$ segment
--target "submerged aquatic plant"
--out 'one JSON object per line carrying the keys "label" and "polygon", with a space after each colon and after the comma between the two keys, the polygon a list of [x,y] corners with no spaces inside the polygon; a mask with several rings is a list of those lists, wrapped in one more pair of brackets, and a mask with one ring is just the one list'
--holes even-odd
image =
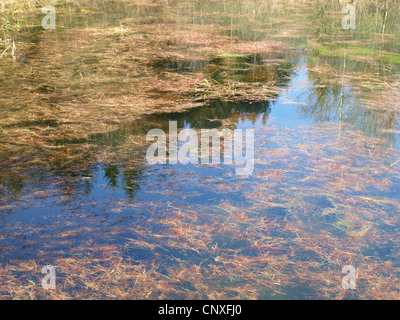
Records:
{"label": "submerged aquatic plant", "polygon": [[[398,129],[398,78],[395,73],[397,55],[389,34],[397,25],[387,23],[384,34],[353,40],[346,30],[329,30],[341,21],[330,15],[340,4],[324,3],[329,10],[319,11],[321,1],[303,2],[292,8],[283,0],[259,4],[259,12],[255,12],[253,1],[230,2],[198,3],[186,12],[187,3],[140,1],[85,1],[59,5],[60,28],[50,32],[5,24],[14,37],[16,52],[25,58],[14,61],[7,50],[0,60],[1,143],[0,148],[0,211],[15,214],[13,222],[1,225],[0,297],[6,299],[229,299],[286,298],[361,299],[398,298],[398,233],[400,204],[395,196],[399,186],[400,163],[398,150],[391,146]],[[147,167],[144,162],[146,143],[144,135],[151,128],[164,126],[159,118],[177,117],[183,127],[257,125],[255,175],[250,178],[237,178],[229,166],[194,166],[187,168]],[[272,103],[277,100],[316,121],[292,128],[277,126],[277,119],[267,122]],[[356,291],[342,291],[340,270],[347,264],[356,265],[359,272]],[[57,288],[51,292],[40,287],[41,266],[51,264],[57,268]],[[290,88],[288,84],[299,70],[295,64],[306,65],[308,75]],[[372,42],[387,47],[376,50],[368,47]],[[386,22],[397,17],[397,9],[390,12]],[[294,88],[300,93],[298,97],[286,93]],[[366,1],[360,1],[360,9],[367,10]],[[191,109],[193,113],[175,113]],[[3,214],[4,222],[12,215]]]}

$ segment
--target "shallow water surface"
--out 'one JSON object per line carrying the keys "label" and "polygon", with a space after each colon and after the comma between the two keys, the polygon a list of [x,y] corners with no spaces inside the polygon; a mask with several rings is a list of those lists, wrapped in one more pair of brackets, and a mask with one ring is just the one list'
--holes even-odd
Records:
{"label": "shallow water surface", "polygon": [[[0,92],[2,142],[0,164],[0,234],[1,294],[6,298],[39,298],[238,299],[359,299],[398,298],[400,185],[399,138],[399,7],[389,1],[383,8],[378,2],[362,2],[357,8],[361,14],[355,30],[342,30],[341,4],[321,1],[304,1],[300,4],[283,1],[264,1],[261,6],[249,1],[200,1],[180,2],[91,1],[58,5],[59,18],[56,30],[48,32],[30,27],[39,17],[28,13],[20,30],[5,29],[21,49],[16,59],[6,52],[1,63],[3,85]],[[233,165],[149,165],[146,160],[146,133],[153,128],[168,130],[169,121],[177,121],[179,128],[255,129],[255,168],[250,176],[237,176]],[[49,292],[40,288],[40,268],[52,264],[57,270],[57,289]],[[357,290],[344,290],[341,285],[341,270],[346,264],[358,269]]]}

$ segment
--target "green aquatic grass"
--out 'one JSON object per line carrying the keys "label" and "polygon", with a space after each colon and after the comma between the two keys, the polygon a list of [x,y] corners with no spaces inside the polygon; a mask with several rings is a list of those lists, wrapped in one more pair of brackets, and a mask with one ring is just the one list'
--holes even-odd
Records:
{"label": "green aquatic grass", "polygon": [[388,54],[386,56],[385,54],[382,58],[383,61],[386,62],[393,64],[400,64],[400,55],[396,55]]}
{"label": "green aquatic grass", "polygon": [[224,52],[216,54],[216,58],[229,59],[235,59],[240,62],[245,62],[249,61],[252,57],[254,55],[250,54],[233,52]]}
{"label": "green aquatic grass", "polygon": [[320,47],[314,48],[314,52],[315,52],[317,56],[322,56],[341,57],[345,55],[350,58],[356,59],[360,57],[368,56],[385,63],[398,64],[400,63],[400,55],[384,52],[377,50],[369,48],[357,46],[342,47],[336,46],[332,46],[324,45]]}

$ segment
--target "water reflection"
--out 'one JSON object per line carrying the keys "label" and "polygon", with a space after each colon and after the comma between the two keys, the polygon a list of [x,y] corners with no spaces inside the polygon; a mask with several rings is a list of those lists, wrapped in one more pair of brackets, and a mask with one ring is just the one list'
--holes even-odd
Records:
{"label": "water reflection", "polygon": [[[3,28],[6,37],[12,37],[22,48],[19,61],[0,62],[3,73],[0,91],[3,121],[0,129],[8,139],[2,142],[0,169],[0,217],[1,263],[38,259],[49,263],[65,257],[71,259],[90,253],[95,261],[101,261],[119,252],[121,260],[134,257],[135,263],[155,263],[158,274],[175,280],[168,287],[177,289],[163,298],[190,297],[197,290],[210,298],[215,291],[224,297],[274,298],[317,297],[318,289],[299,280],[298,274],[313,277],[335,270],[340,263],[353,259],[361,264],[371,255],[397,264],[399,259],[391,254],[394,244],[379,247],[379,237],[392,237],[399,227],[397,198],[400,182],[396,169],[399,141],[398,86],[399,51],[398,8],[389,0],[383,5],[360,5],[358,27],[354,32],[340,29],[341,4],[332,2],[306,1],[293,6],[290,1],[267,1],[256,5],[249,1],[167,1],[138,4],[122,1],[71,1],[59,4],[59,28],[50,34],[28,24],[41,18],[37,14],[27,17],[25,28]],[[145,135],[150,129],[161,128],[167,132],[171,120],[178,122],[178,128],[256,128],[257,166],[253,177],[235,177],[230,166],[148,166],[145,159]],[[187,94],[180,95],[179,90],[194,79],[226,91],[217,98],[212,90]],[[136,113],[149,113],[134,121],[118,121],[127,115],[117,107],[129,107],[134,96],[141,96],[133,102],[152,102]],[[165,105],[167,98],[178,104],[190,101],[201,106],[176,113],[169,104],[161,113],[152,111]],[[273,87],[272,93],[257,99],[234,88]],[[191,278],[200,264],[211,274],[201,286]],[[44,39],[52,41],[54,54],[64,58],[56,61],[45,59]],[[179,269],[187,265],[186,282],[179,281]],[[380,102],[390,95],[390,102],[372,107],[375,101]],[[19,113],[34,105],[33,115]],[[64,55],[71,45],[77,56]],[[70,113],[71,117],[65,122],[59,116]],[[216,29],[215,34],[206,34],[205,29]],[[77,134],[81,126],[86,128],[85,134]],[[55,77],[44,81],[48,71]],[[92,30],[89,42],[85,29]],[[281,294],[275,292],[282,280]],[[342,256],[337,257],[335,250],[340,248]],[[106,114],[108,121],[97,121]],[[154,30],[162,30],[164,35],[155,34]],[[28,139],[15,141],[25,134]],[[347,248],[349,238],[354,247]],[[63,134],[51,134],[58,129]]]}
{"label": "water reflection", "polygon": [[[117,130],[106,133],[91,134],[88,138],[53,140],[48,141],[57,146],[89,143],[98,146],[121,147],[132,137],[143,136],[152,128],[157,127],[167,131],[169,120],[178,121],[178,128],[219,128],[227,118],[233,127],[246,123],[252,127],[267,125],[269,113],[278,114],[281,120],[290,119],[290,123],[302,123],[303,119],[311,119],[318,122],[345,122],[353,125],[372,136],[383,138],[393,145],[398,146],[398,112],[393,110],[365,108],[359,89],[347,75],[355,70],[370,72],[377,70],[381,76],[390,76],[395,71],[382,67],[382,60],[378,66],[346,56],[338,57],[347,46],[340,43],[336,49],[311,51],[302,50],[315,36],[325,34],[318,41],[327,41],[338,36],[362,41],[366,36],[361,22],[359,31],[346,35],[329,23],[334,18],[328,15],[327,7],[310,6],[300,9],[282,11],[280,5],[272,5],[272,9],[261,7],[254,16],[253,8],[243,4],[225,4],[217,2],[208,2],[184,9],[179,1],[168,5],[149,6],[113,1],[110,2],[68,3],[67,7],[61,5],[59,37],[64,37],[62,31],[70,28],[118,26],[125,19],[148,17],[140,23],[156,23],[149,21],[150,17],[170,16],[169,8],[179,12],[177,20],[172,21],[180,28],[190,24],[219,24],[229,26],[228,32],[231,37],[236,36],[243,40],[262,40],[281,37],[281,31],[292,27],[281,23],[265,24],[279,17],[284,23],[300,11],[304,14],[297,17],[301,21],[311,21],[316,28],[306,30],[304,35],[285,38],[285,42],[300,48],[295,51],[291,49],[267,54],[225,54],[215,55],[208,60],[197,60],[170,58],[155,58],[148,65],[162,72],[190,73],[203,72],[215,81],[238,80],[250,83],[275,81],[276,86],[290,91],[284,98],[298,102],[290,108],[283,106],[278,94],[271,101],[247,102],[234,102],[215,100],[205,106],[183,112],[152,114],[130,124],[123,124]],[[1,191],[5,200],[10,195],[23,195],[24,185],[40,183],[47,174],[46,169],[30,168],[26,175],[12,175],[4,170]],[[139,169],[124,170],[116,166],[104,166],[103,170],[106,183],[112,187],[122,187],[131,198],[138,187]],[[41,63],[40,41],[43,30],[35,27],[28,27],[18,34],[21,40],[32,44],[21,56],[29,63]],[[51,173],[54,177],[47,177],[49,182],[57,177],[91,177],[98,166],[94,162],[92,167],[78,172],[59,166]],[[41,119],[31,121],[25,120],[7,127],[56,127],[61,124],[55,119]],[[74,67],[78,76],[81,69],[91,64],[95,65],[99,63],[100,56],[85,55]],[[316,71],[320,64],[327,64],[338,72],[337,81],[332,81],[333,73]],[[395,52],[399,45],[394,41],[383,41],[380,50]],[[55,92],[55,87],[43,84],[34,91],[46,94]],[[391,32],[392,24],[387,22],[397,16],[395,12],[385,17],[387,35]],[[233,12],[253,16],[252,24],[240,15],[232,16]],[[367,12],[375,17],[377,11],[370,7]],[[165,93],[157,90],[156,95],[161,96]],[[85,191],[89,193],[90,187],[86,183]],[[271,64],[267,61],[280,61]],[[84,157],[83,161],[92,161]],[[385,13],[390,6],[386,5]],[[336,4],[332,9],[338,9]]]}

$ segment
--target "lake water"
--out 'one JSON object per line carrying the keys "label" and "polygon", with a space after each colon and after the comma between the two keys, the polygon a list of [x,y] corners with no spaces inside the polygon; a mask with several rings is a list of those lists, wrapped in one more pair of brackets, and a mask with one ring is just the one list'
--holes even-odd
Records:
{"label": "lake water", "polygon": [[[0,65],[2,71],[0,95],[2,139],[0,153],[0,235],[1,293],[3,297],[58,298],[200,299],[358,299],[399,298],[400,204],[399,111],[400,93],[399,8],[394,1],[357,3],[356,29],[343,30],[342,3],[319,1],[231,1],[164,1],[150,3],[130,1],[84,1],[57,5],[57,29],[46,31],[37,26],[42,16],[38,10],[25,14],[17,28],[11,22],[3,28],[4,51],[13,40],[18,53],[5,52]],[[153,128],[167,129],[170,121],[177,121],[179,128],[255,129],[255,168],[250,176],[237,176],[233,165],[149,165],[146,160],[146,133]],[[57,289],[49,292],[40,287],[41,266],[52,265],[57,269]],[[357,269],[356,290],[342,289],[342,266],[352,265]],[[197,95],[185,94],[198,79]],[[196,103],[192,109],[179,109],[185,103]]]}

